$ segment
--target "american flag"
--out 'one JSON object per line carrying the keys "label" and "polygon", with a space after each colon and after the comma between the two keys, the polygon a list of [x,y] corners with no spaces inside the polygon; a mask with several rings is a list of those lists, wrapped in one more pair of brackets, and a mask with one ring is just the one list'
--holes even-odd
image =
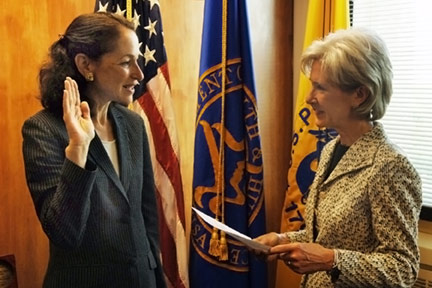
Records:
{"label": "american flag", "polygon": [[139,63],[144,75],[144,79],[140,86],[136,89],[132,109],[141,115],[145,123],[148,132],[158,202],[161,255],[164,272],[168,287],[182,288],[189,287],[187,256],[187,244],[185,234],[185,223],[183,194],[179,158],[179,150],[172,103],[167,59],[164,44],[160,11],[159,0],[103,0],[96,2],[95,11],[102,11],[115,13],[124,16],[130,16],[130,20],[134,22],[139,40],[142,55],[139,59]]}

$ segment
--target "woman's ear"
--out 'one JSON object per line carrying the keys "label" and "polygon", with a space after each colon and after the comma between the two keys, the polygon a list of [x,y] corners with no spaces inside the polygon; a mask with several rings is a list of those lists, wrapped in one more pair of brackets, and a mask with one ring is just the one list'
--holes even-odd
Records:
{"label": "woman's ear", "polygon": [[83,53],[79,53],[75,56],[74,61],[78,70],[83,77],[88,81],[93,81],[94,79],[91,62],[90,58],[85,54]]}
{"label": "woman's ear", "polygon": [[370,94],[368,89],[364,86],[360,86],[360,87],[356,89],[356,95],[355,100],[357,103],[356,107],[360,106],[360,105],[366,101]]}

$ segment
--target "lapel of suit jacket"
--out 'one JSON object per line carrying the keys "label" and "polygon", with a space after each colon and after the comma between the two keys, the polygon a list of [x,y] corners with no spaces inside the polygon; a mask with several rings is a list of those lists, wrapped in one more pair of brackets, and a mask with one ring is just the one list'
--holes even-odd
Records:
{"label": "lapel of suit jacket", "polygon": [[331,152],[336,142],[332,140],[330,143],[326,144],[328,149],[324,149],[321,154],[319,161],[319,168],[316,172],[315,178],[309,189],[314,192],[310,194],[307,199],[306,212],[306,217],[310,224],[307,223],[306,228],[309,232],[312,237],[314,243],[316,240],[317,235],[316,226],[316,211],[318,200],[323,183],[325,180],[325,175],[327,168],[329,164]]}
{"label": "lapel of suit jacket", "polygon": [[[129,185],[128,178],[130,166],[126,163],[130,163],[130,156],[128,146],[128,140],[123,117],[118,113],[113,113],[109,112],[113,122],[113,126],[116,136],[117,152],[119,156],[120,178],[117,174],[109,157],[97,133],[90,145],[89,154],[93,161],[102,169],[128,201],[128,197],[126,192]],[[109,111],[114,110],[112,104]]]}
{"label": "lapel of suit jacket", "polygon": [[340,141],[339,136],[333,141],[327,144],[326,148],[322,151],[320,159],[319,168],[310,189],[316,192],[308,198],[308,204],[306,207],[306,218],[309,215],[311,223],[309,231],[313,237],[313,241],[316,241],[315,237],[317,237],[315,229],[316,225],[316,211],[318,200],[320,196],[320,191],[325,190],[328,185],[338,178],[344,175],[371,165],[373,164],[375,154],[380,144],[385,137],[381,123],[374,123],[375,127],[369,132],[364,135],[350,147],[331,173],[326,179],[327,170],[333,156],[336,144]]}
{"label": "lapel of suit jacket", "polygon": [[116,138],[117,140],[117,146],[119,157],[120,175],[120,179],[126,192],[128,191],[130,184],[130,178],[132,166],[132,159],[131,155],[129,134],[127,129],[127,125],[125,117],[115,105],[111,105],[111,115],[113,120]]}
{"label": "lapel of suit jacket", "polygon": [[[335,168],[324,182],[323,184],[326,185],[330,183],[336,179],[344,175],[364,168],[372,165],[375,158],[378,148],[385,138],[384,132],[381,123],[375,123],[372,130],[365,134],[354,143],[347,151]],[[332,155],[334,151],[334,147],[333,146],[331,154]],[[330,159],[327,161],[330,162]]]}

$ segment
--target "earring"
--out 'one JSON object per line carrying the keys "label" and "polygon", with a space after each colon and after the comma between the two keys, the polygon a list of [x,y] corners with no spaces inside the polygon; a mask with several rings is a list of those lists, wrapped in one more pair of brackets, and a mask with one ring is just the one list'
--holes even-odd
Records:
{"label": "earring", "polygon": [[92,72],[90,72],[85,76],[87,77],[85,77],[88,82],[90,82],[94,81],[94,76]]}

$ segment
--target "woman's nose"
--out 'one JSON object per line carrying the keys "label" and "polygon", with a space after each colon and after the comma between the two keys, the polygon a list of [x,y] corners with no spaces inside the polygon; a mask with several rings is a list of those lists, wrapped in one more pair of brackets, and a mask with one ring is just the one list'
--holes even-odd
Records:
{"label": "woman's nose", "polygon": [[309,92],[305,98],[305,100],[307,104],[311,104],[315,98],[314,95],[314,89],[312,88]]}
{"label": "woman's nose", "polygon": [[135,64],[133,68],[132,74],[133,78],[139,80],[137,81],[142,81],[144,79],[144,75],[137,61],[135,61]]}

